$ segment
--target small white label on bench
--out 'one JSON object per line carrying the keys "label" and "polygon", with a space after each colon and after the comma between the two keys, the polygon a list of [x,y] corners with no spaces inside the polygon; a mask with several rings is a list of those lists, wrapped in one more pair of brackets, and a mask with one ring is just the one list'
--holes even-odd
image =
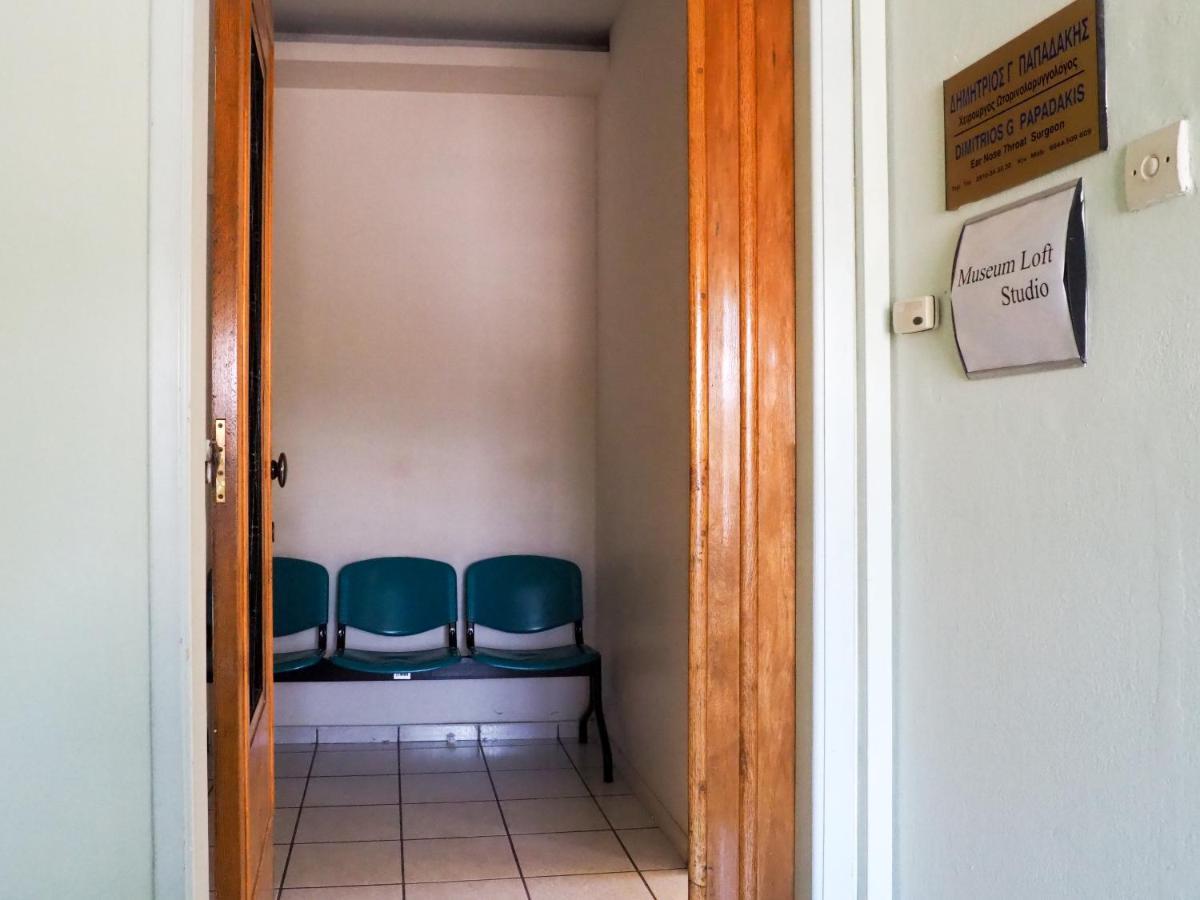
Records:
{"label": "small white label on bench", "polygon": [[409,673],[393,673],[393,680],[411,680],[413,674]]}

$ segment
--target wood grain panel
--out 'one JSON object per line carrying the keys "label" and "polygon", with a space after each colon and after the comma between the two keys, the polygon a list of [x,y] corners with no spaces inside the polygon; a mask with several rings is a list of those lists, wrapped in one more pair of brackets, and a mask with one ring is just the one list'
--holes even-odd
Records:
{"label": "wood grain panel", "polygon": [[226,419],[227,503],[209,503],[208,518],[212,548],[213,684],[212,697],[215,815],[212,882],[218,898],[243,898],[255,871],[250,869],[249,831],[247,827],[249,747],[242,722],[248,721],[248,602],[243,580],[248,552],[246,509],[238,500],[246,495],[243,447],[245,439],[239,420],[240,360],[245,357],[239,339],[245,328],[246,287],[249,279],[249,221],[243,213],[249,190],[249,144],[245,137],[249,103],[249,49],[249,7],[235,0],[216,0],[212,7],[212,66],[209,230],[211,398],[211,419]]}
{"label": "wood grain panel", "polygon": [[[270,308],[271,96],[273,88],[273,45],[269,3],[264,0],[213,0],[212,19],[209,247],[211,418],[226,420],[226,502],[208,505],[213,601],[213,676],[212,705],[215,810],[213,886],[219,900],[246,900],[270,892],[273,873],[271,833],[274,810],[270,511],[269,464],[250,472],[247,395],[249,386],[250,192],[251,41],[257,44],[264,75],[264,141],[262,287],[263,462],[270,459]],[[264,526],[262,591],[263,689],[257,708],[249,709],[249,486],[256,477],[262,485]]]}
{"label": "wood grain panel", "polygon": [[746,702],[757,704],[756,743],[751,754],[757,779],[754,789],[754,897],[793,897],[796,810],[794,806],[796,758],[795,732],[796,620],[796,433],[795,254],[794,115],[792,2],[758,2],[753,25],[755,54],[747,64],[755,66],[754,140],[755,280],[755,353],[745,355],[744,365],[756,372],[755,411],[755,507],[743,514],[755,517],[756,615],[750,640],[758,654],[746,677],[754,680],[755,692]]}
{"label": "wood grain panel", "polygon": [[691,897],[698,898],[792,897],[794,886],[795,832],[795,560],[796,556],[795,279],[792,5],[790,0],[691,0],[689,7],[689,146],[692,378],[691,660],[690,665],[691,729],[690,767]]}

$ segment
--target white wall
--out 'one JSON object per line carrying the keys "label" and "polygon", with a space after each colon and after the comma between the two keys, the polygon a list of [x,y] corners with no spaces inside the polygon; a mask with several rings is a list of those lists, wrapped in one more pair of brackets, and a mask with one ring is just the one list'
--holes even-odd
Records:
{"label": "white wall", "polygon": [[9,636],[0,663],[0,718],[5,736],[0,754],[0,789],[4,814],[0,847],[0,894],[21,898],[150,897],[152,890],[147,503],[147,197],[149,7],[146,2],[123,3],[119,16],[101,3],[26,4],[0,34],[0,100],[5,138],[0,144],[3,184],[0,214],[0,405],[5,412],[0,467],[7,474],[0,528],[0,602]]}
{"label": "white wall", "polygon": [[1128,141],[1179,117],[1200,114],[1200,6],[1180,0],[1106,4],[1111,151],[957,213],[943,212],[941,80],[1062,6],[1061,0],[1027,0],[1004,4],[942,0],[894,0],[890,5],[894,275],[896,296],[946,291],[957,232],[966,217],[1071,177],[1085,178],[1091,298],[1090,362],[1086,369],[967,383],[947,324],[936,334],[895,341],[897,556],[897,884],[907,898],[1193,897],[1200,880],[1200,659],[1196,651],[1200,637],[1200,486],[1195,448],[1200,441],[1200,365],[1197,361],[1200,201],[1193,197],[1133,215],[1122,211],[1121,150]]}
{"label": "white wall", "polygon": [[[595,506],[596,183],[594,98],[282,88],[276,106],[274,446],[288,453],[292,476],[285,490],[276,490],[277,553],[317,560],[335,574],[347,562],[382,555],[424,556],[448,561],[462,574],[473,560],[506,553],[542,553],[576,560],[584,572],[587,623],[597,622],[592,588]],[[276,720],[283,725],[570,719],[583,711],[582,682],[573,679],[436,685],[279,685]]]}
{"label": "white wall", "polygon": [[687,657],[689,456],[686,54],[685,4],[629,0],[611,35],[610,74],[600,101],[600,275],[597,518],[597,590],[601,600],[601,645],[606,673],[607,709],[617,738],[637,778],[686,834],[687,825]]}

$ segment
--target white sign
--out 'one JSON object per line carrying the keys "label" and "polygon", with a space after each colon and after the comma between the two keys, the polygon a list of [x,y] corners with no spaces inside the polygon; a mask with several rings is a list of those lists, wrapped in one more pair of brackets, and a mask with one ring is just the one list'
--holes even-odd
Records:
{"label": "white sign", "polygon": [[963,228],[953,267],[951,296],[955,334],[963,364],[969,377],[985,377],[1012,372],[1079,366],[1086,362],[1086,261],[1081,180],[968,222]]}

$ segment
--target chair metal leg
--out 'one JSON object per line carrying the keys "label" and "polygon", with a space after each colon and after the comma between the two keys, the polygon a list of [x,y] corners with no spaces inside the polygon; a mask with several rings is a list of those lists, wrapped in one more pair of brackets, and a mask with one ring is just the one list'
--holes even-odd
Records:
{"label": "chair metal leg", "polygon": [[578,728],[578,743],[583,744],[588,744],[588,721],[594,711],[594,706],[590,689],[589,691],[589,697],[587,706],[579,721]]}
{"label": "chair metal leg", "polygon": [[611,749],[604,716],[602,702],[602,679],[601,665],[598,660],[589,679],[589,710],[594,708],[601,745],[603,766],[603,779],[605,783],[613,783],[613,766]]}

